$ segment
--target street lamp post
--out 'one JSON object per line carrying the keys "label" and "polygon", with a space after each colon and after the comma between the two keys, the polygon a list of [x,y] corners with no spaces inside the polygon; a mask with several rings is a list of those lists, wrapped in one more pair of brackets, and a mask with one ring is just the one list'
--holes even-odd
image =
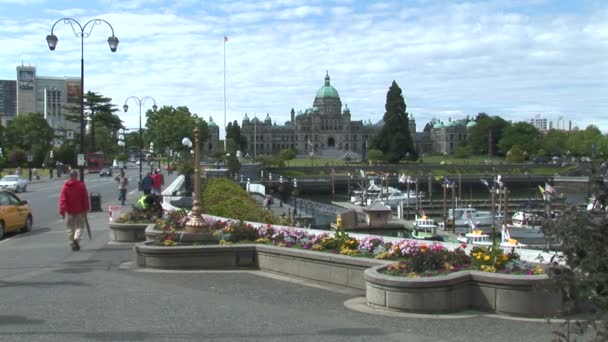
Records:
{"label": "street lamp post", "polygon": [[293,183],[294,191],[293,189],[294,201],[294,207],[293,214],[294,222],[297,214],[297,179],[294,178]]}
{"label": "street lamp post", "polygon": [[154,150],[154,146],[153,142],[150,142],[149,148],[150,158],[150,172],[153,173],[153,162]]}
{"label": "street lamp post", "polygon": [[[80,89],[81,93],[80,104],[80,152],[84,158],[85,150],[84,144],[85,128],[84,105],[84,38],[89,37],[95,25],[100,25],[104,23],[110,27],[112,34],[108,39],[109,46],[112,52],[116,52],[119,41],[118,39],[114,34],[113,27],[106,21],[102,19],[94,19],[90,20],[83,25],[74,19],[70,18],[63,18],[56,21],[52,26],[50,35],[47,35],[46,39],[50,50],[54,51],[57,45],[58,37],[53,34],[54,26],[61,21],[65,24],[70,24],[75,35],[77,37],[81,38],[81,68]],[[80,173],[80,180],[84,182],[84,164],[79,165]],[[90,28],[87,33],[85,31],[89,25],[91,24]]]}
{"label": "street lamp post", "polygon": [[280,208],[284,207],[283,206],[283,196],[284,192],[283,183],[283,176],[281,175],[279,179],[279,184],[280,182],[279,189],[280,195],[279,193],[280,199]]}
{"label": "street lamp post", "polygon": [[202,203],[201,183],[200,172],[200,161],[201,157],[200,144],[200,130],[197,126],[194,130],[195,145],[194,164],[194,195],[192,212],[192,216],[186,224],[186,232],[191,233],[205,233],[209,231],[209,225],[201,216],[203,212]]}
{"label": "street lamp post", "polygon": [[139,167],[139,185],[138,187],[141,191],[142,173],[142,161],[141,154],[143,150],[142,124],[141,115],[141,108],[143,103],[148,99],[152,100],[154,104],[152,107],[153,111],[156,111],[158,107],[157,107],[155,99],[149,96],[145,96],[141,98],[134,96],[129,96],[125,101],[123,108],[124,112],[128,112],[128,107],[127,102],[131,99],[135,100],[138,105],[139,109],[139,149],[138,153]]}

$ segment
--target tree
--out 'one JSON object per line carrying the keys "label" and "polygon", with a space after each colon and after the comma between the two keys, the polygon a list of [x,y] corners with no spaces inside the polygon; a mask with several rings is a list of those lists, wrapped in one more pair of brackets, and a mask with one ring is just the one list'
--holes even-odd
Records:
{"label": "tree", "polygon": [[370,162],[375,163],[379,162],[380,161],[385,160],[384,156],[382,151],[378,149],[370,149],[367,153],[367,158]]}
{"label": "tree", "polygon": [[490,117],[483,113],[478,114],[477,124],[471,128],[470,128],[468,136],[468,145],[472,147],[474,154],[480,154],[497,155],[497,145],[502,135],[503,129],[510,124],[498,116]]}
{"label": "tree", "polygon": [[589,125],[585,130],[580,131],[580,130],[571,132],[568,136],[566,143],[566,147],[569,152],[575,155],[582,156],[588,156],[592,154],[592,145],[595,144],[597,149],[597,142],[601,140],[602,134],[598,127],[593,125]]}
{"label": "tree", "polygon": [[196,126],[200,129],[201,144],[207,140],[209,135],[207,123],[196,115],[191,113],[187,107],[183,106],[176,107],[170,106],[164,106],[157,111],[148,110],[146,113],[146,139],[148,143],[143,146],[148,146],[150,142],[154,142],[155,150],[161,151],[168,148],[174,151],[183,151],[184,147],[181,142],[184,137],[189,137],[194,144],[193,131]]}
{"label": "tree", "polygon": [[283,163],[293,159],[296,157],[296,153],[294,150],[288,149],[284,149],[280,151],[278,155],[280,160],[282,165]]}
{"label": "tree", "polygon": [[227,126],[226,131],[227,146],[233,146],[233,149],[228,149],[228,152],[234,153],[237,150],[245,151],[246,147],[246,141],[245,137],[241,135],[241,129],[236,120],[232,123],[229,122]]}
{"label": "tree", "polygon": [[512,147],[516,145],[523,151],[525,151],[529,154],[535,154],[541,146],[541,132],[531,124],[526,122],[517,122],[504,128],[502,135],[498,143],[498,147],[501,154],[505,154],[512,149]]}
{"label": "tree", "polygon": [[[103,135],[106,140],[109,132],[111,136],[121,128],[123,128],[121,119],[114,113],[119,110],[111,103],[112,99],[91,91],[89,91],[85,94],[84,101],[84,106],[85,124],[89,124],[89,151],[99,151],[98,147],[96,143],[96,135]],[[66,108],[70,111],[66,115],[66,119],[75,122],[80,122],[80,105],[70,105]]]}
{"label": "tree", "polygon": [[23,150],[27,153],[32,154],[34,165],[41,165],[45,156],[50,150],[51,145],[54,135],[53,130],[48,124],[41,114],[35,113],[27,113],[29,114],[18,115],[10,122],[6,131],[6,141],[11,142],[13,146]]}
{"label": "tree", "polygon": [[[384,124],[381,130],[372,143],[372,149],[377,149],[381,151],[388,162],[395,163],[403,159],[408,152],[413,156],[417,154],[416,153],[409,130],[409,123],[408,114],[406,111],[406,106],[401,89],[394,80],[387,93],[385,108],[385,113],[383,117]],[[368,154],[368,159],[371,159]]]}
{"label": "tree", "polygon": [[[541,143],[543,154],[551,156],[564,154],[567,149],[566,147],[567,133],[556,129],[551,129],[546,133],[542,139]],[[540,150],[536,153],[541,155]]]}

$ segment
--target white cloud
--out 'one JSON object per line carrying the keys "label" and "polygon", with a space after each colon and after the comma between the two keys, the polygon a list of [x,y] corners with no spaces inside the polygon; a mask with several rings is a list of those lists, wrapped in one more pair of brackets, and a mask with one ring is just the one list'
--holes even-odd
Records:
{"label": "white cloud", "polygon": [[[341,1],[329,6],[320,1],[262,1],[220,2],[204,7],[195,1],[184,0],[177,3],[155,1],[154,9],[140,1],[104,2],[97,9],[50,7],[43,18],[26,16],[0,19],[0,44],[14,48],[0,50],[0,79],[15,79],[15,68],[22,61],[37,66],[39,75],[79,76],[80,42],[66,25],[58,24],[59,45],[55,52],[49,52],[44,39],[56,17],[71,16],[102,17],[110,22],[121,42],[116,53],[112,55],[105,41],[110,31],[98,26],[85,41],[85,87],[110,97],[121,107],[128,95],[153,96],[160,105],[186,106],[206,119],[211,115],[219,126],[223,124],[224,34],[229,37],[226,47],[227,121],[241,120],[246,112],[251,116],[269,113],[278,124],[288,120],[291,107],[297,110],[309,108],[327,70],[344,103],[348,104],[355,119],[367,119],[371,113],[373,123],[382,117],[388,87],[394,79],[403,90],[408,108],[415,115],[420,130],[433,116],[445,120],[484,111],[492,115],[508,115],[507,120],[528,120],[538,113],[571,117],[581,127],[593,122],[606,132],[608,101],[605,96],[608,85],[608,11],[604,8],[547,14],[542,10],[554,2],[501,1],[449,3],[438,1],[367,3]],[[130,112],[123,117],[129,127],[136,126],[138,117]]]}

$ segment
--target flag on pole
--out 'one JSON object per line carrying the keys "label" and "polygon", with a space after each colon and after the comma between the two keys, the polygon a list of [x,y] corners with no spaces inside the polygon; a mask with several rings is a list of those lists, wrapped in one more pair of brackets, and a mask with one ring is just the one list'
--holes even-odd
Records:
{"label": "flag on pole", "polygon": [[542,186],[539,185],[538,187],[542,196],[543,194],[544,196],[545,190]]}
{"label": "flag on pole", "polygon": [[501,180],[501,175],[498,175],[495,181],[495,182],[500,188],[504,187],[504,183]]}
{"label": "flag on pole", "polygon": [[502,225],[502,240],[505,241],[509,241],[510,239],[510,235],[508,231],[508,230],[505,225]]}
{"label": "flag on pole", "polygon": [[489,182],[488,184],[487,180],[484,179],[480,179],[481,183],[487,187],[489,188]]}
{"label": "flag on pole", "polygon": [[226,36],[224,36],[224,43],[228,42],[228,37]]}
{"label": "flag on pole", "polygon": [[398,182],[401,183],[406,183],[407,180],[405,174],[402,174],[399,178]]}
{"label": "flag on pole", "polygon": [[550,185],[547,183],[545,183],[545,192],[549,194],[555,194],[556,192],[555,188]]}
{"label": "flag on pole", "polygon": [[359,170],[360,172],[361,177],[363,177],[364,179],[365,175],[365,172],[361,169]]}

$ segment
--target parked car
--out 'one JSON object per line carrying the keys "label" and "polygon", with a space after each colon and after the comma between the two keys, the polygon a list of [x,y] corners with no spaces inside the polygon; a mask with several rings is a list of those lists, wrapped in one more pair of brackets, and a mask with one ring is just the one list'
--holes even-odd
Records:
{"label": "parked car", "polygon": [[103,176],[107,176],[111,177],[113,173],[111,168],[104,167],[106,168],[102,168],[99,174],[101,178]]}
{"label": "parked car", "polygon": [[15,192],[21,191],[25,192],[27,188],[28,182],[26,179],[18,175],[8,175],[0,178],[0,188],[5,189],[11,190]]}
{"label": "parked car", "polygon": [[33,220],[30,208],[27,201],[22,200],[10,191],[4,190],[0,190],[0,240],[2,239],[5,233],[16,231],[28,232],[32,229]]}

